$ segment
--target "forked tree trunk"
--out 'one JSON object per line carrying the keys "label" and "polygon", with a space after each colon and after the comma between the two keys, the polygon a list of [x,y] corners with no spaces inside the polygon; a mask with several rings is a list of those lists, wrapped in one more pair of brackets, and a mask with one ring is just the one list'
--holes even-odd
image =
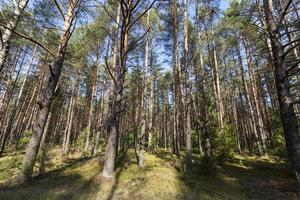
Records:
{"label": "forked tree trunk", "polygon": [[[123,28],[121,31],[121,40],[119,50],[120,48],[120,61],[119,65],[116,65],[114,77],[118,78],[114,80],[115,82],[112,87],[113,91],[110,101],[111,101],[110,106],[110,113],[108,117],[108,129],[109,137],[105,152],[104,165],[102,176],[109,178],[114,175],[115,162],[117,153],[118,137],[119,127],[120,113],[122,108],[123,90],[125,80],[126,64],[128,49],[128,43],[129,31],[128,29],[130,21],[131,16],[128,12],[125,17],[123,14],[122,25],[123,23]],[[131,9],[131,4],[129,2],[126,6]]]}

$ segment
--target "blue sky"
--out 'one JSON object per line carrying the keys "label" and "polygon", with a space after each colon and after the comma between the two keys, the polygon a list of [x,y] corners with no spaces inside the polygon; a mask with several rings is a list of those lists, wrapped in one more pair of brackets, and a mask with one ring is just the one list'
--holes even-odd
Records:
{"label": "blue sky", "polygon": [[222,10],[226,10],[229,6],[229,0],[220,0],[220,7]]}

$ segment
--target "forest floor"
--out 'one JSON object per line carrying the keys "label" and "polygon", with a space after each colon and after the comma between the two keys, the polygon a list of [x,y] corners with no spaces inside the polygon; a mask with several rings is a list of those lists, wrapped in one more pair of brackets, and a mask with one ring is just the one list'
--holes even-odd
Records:
{"label": "forest floor", "polygon": [[100,176],[103,162],[103,155],[98,156],[97,158],[85,157],[79,153],[73,152],[68,159],[59,157],[58,149],[50,153],[47,159],[46,166],[46,173],[35,177],[31,182],[23,185],[19,185],[15,182],[22,155],[7,155],[0,159],[0,200],[24,200],[28,199],[33,200],[68,199],[127,200],[182,200],[195,199],[212,200],[239,199],[243,200],[250,199],[277,200],[300,199],[300,188],[289,172],[285,163],[268,157],[253,157],[237,155],[230,159],[227,159],[222,166],[217,166],[212,174],[205,175],[196,155],[194,158],[193,173],[187,174],[179,170],[178,164],[180,160],[165,150],[159,150],[154,154],[146,153],[145,158],[145,166],[142,170],[137,168],[134,151],[130,150],[119,158],[116,171],[115,178],[108,180],[104,179]]}

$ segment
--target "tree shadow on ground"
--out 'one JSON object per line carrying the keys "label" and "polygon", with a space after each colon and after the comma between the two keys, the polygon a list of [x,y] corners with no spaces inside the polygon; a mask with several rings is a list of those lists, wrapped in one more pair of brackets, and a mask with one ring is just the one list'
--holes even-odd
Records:
{"label": "tree shadow on ground", "polygon": [[115,181],[110,192],[109,193],[107,200],[112,200],[114,197],[116,191],[119,185],[120,180],[120,176],[122,173],[126,165],[126,164],[130,164],[130,159],[128,159],[127,152],[128,151],[125,151],[121,153],[117,160],[116,166],[117,168],[117,172],[115,174]]}
{"label": "tree shadow on ground", "polygon": [[300,199],[300,188],[296,181],[292,179],[287,171],[285,171],[286,166],[262,161],[243,161],[241,166],[240,160],[231,158],[226,161],[223,166],[217,166],[216,170],[214,174],[207,174],[201,170],[201,162],[194,162],[193,168],[193,172],[189,174],[181,173],[178,178],[183,182],[186,187],[182,197],[183,200],[190,199],[238,199],[242,200],[253,199],[264,199],[289,200],[287,199],[296,200]]}
{"label": "tree shadow on ground", "polygon": [[105,200],[122,199],[144,199],[142,198],[136,198],[142,195],[140,193],[146,183],[145,170],[145,168],[140,169],[137,167],[137,163],[135,154],[133,150],[128,150],[130,151],[125,151],[118,157],[116,165],[116,171],[112,186],[111,187]]}
{"label": "tree shadow on ground", "polygon": [[166,150],[160,149],[159,149],[152,154],[154,155],[161,159],[168,164],[171,164],[172,166],[172,162],[173,163],[177,160],[182,161],[183,157],[179,157]]}
{"label": "tree shadow on ground", "polygon": [[88,158],[84,158],[74,159],[66,161],[66,163],[63,167],[45,173],[45,174],[38,176],[34,178],[29,182],[25,184],[14,184],[6,186],[0,188],[0,199],[7,200],[13,199],[16,200],[20,199],[24,200],[28,199],[32,200],[39,199],[85,199],[92,194],[94,188],[99,188],[100,184],[93,181],[95,177],[99,172],[99,170],[93,170],[92,174],[88,174],[88,178],[82,176],[82,172],[76,172],[76,170],[83,166],[88,162],[93,162],[97,163],[97,161],[92,161],[95,159]]}

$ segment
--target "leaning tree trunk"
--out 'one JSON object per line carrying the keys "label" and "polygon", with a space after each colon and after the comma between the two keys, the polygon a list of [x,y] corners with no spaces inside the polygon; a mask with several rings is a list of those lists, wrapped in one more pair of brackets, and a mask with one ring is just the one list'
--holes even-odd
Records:
{"label": "leaning tree trunk", "polygon": [[39,106],[36,115],[35,121],[32,132],[31,140],[27,146],[25,156],[23,160],[21,171],[19,178],[19,182],[24,182],[30,179],[32,175],[33,171],[34,164],[38,153],[43,132],[47,119],[53,99],[56,95],[58,91],[56,89],[63,65],[64,60],[69,38],[70,38],[72,33],[71,29],[75,16],[75,9],[78,2],[70,1],[67,14],[65,15],[64,30],[62,35],[60,41],[58,52],[51,66],[49,66],[50,70],[50,76],[46,87],[38,104]]}

